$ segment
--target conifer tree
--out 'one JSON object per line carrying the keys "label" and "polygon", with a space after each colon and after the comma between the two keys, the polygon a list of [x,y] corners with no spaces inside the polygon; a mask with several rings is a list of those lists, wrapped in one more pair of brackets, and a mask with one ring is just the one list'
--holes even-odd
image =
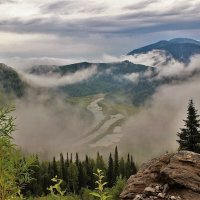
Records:
{"label": "conifer tree", "polygon": [[50,179],[52,179],[54,175],[53,173],[53,169],[50,161],[48,163],[48,174]]}
{"label": "conifer tree", "polygon": [[76,157],[75,161],[77,168],[79,164],[79,158],[78,153],[76,153]]}
{"label": "conifer tree", "polygon": [[103,156],[98,153],[100,152],[97,153],[96,161],[96,165],[95,172],[97,169],[101,169],[105,174],[106,167],[103,159]]}
{"label": "conifer tree", "polygon": [[70,157],[70,163],[73,163],[73,156],[71,152]]}
{"label": "conifer tree", "polygon": [[66,181],[66,171],[64,159],[62,152],[60,155],[60,174],[61,174],[60,178],[64,181]]}
{"label": "conifer tree", "polygon": [[65,162],[67,165],[68,167],[69,165],[69,155],[67,151],[67,157]]}
{"label": "conifer tree", "polygon": [[114,184],[114,173],[113,168],[114,170],[113,161],[112,155],[110,152],[109,161],[108,159],[108,164],[107,177],[108,187],[112,187]]}
{"label": "conifer tree", "polygon": [[129,178],[131,174],[131,165],[130,154],[128,154],[127,157],[127,161],[125,165],[126,174],[126,178]]}
{"label": "conifer tree", "polygon": [[79,162],[78,169],[78,187],[80,192],[80,189],[86,187],[86,180],[87,182],[86,178],[87,180],[86,174],[86,172],[85,168],[81,162]]}
{"label": "conifer tree", "polygon": [[73,193],[76,193],[78,189],[78,169],[76,165],[77,164],[71,163],[70,162],[68,170],[69,176],[69,182],[70,188]]}
{"label": "conifer tree", "polygon": [[190,100],[188,105],[187,114],[187,119],[183,121],[185,122],[184,128],[181,128],[181,131],[176,135],[180,138],[176,141],[179,143],[179,150],[185,150],[192,151],[198,153],[200,153],[200,123],[199,116],[193,102],[193,100]]}
{"label": "conifer tree", "polygon": [[56,176],[58,176],[58,170],[56,160],[54,155],[53,160],[53,165],[52,163],[53,170],[53,174],[54,178]]}
{"label": "conifer tree", "polygon": [[133,157],[131,155],[131,161],[130,165],[131,171],[131,175],[136,174],[137,173],[137,169],[135,164],[133,160]]}
{"label": "conifer tree", "polygon": [[65,180],[67,188],[69,187],[69,174],[68,170],[70,162],[69,164],[69,157],[67,152],[67,159],[65,161]]}
{"label": "conifer tree", "polygon": [[116,182],[116,180],[119,175],[119,159],[117,145],[115,148],[114,164],[114,182]]}
{"label": "conifer tree", "polygon": [[95,185],[94,180],[94,174],[93,174],[95,165],[93,160],[92,159],[88,159],[90,158],[86,155],[85,163],[85,167],[87,176],[87,185],[89,189],[94,189]]}
{"label": "conifer tree", "polygon": [[120,160],[119,165],[120,176],[123,178],[125,178],[126,173],[125,166],[125,162],[123,156]]}

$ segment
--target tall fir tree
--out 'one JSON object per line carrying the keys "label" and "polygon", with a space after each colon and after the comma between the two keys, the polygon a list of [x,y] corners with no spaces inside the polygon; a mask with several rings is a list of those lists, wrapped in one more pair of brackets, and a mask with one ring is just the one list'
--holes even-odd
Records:
{"label": "tall fir tree", "polygon": [[56,176],[58,176],[58,172],[57,163],[54,155],[53,160],[52,166],[53,170],[53,174],[54,178]]}
{"label": "tall fir tree", "polygon": [[51,180],[54,176],[53,171],[53,168],[50,161],[48,163],[48,174]]}
{"label": "tall fir tree", "polygon": [[86,158],[84,164],[85,164],[85,168],[87,177],[86,180],[87,178],[87,185],[89,189],[93,189],[95,188],[95,184],[94,181],[95,183],[95,178],[93,172],[94,174],[94,169],[95,165],[93,160],[92,159],[88,159],[90,158],[86,155]]}
{"label": "tall fir tree", "polygon": [[122,178],[125,178],[126,172],[125,166],[125,162],[123,157],[122,156],[119,163],[119,167],[120,175]]}
{"label": "tall fir tree", "polygon": [[110,152],[109,161],[108,159],[108,164],[107,177],[108,187],[112,187],[114,184],[114,165],[112,155]]}
{"label": "tall fir tree", "polygon": [[78,192],[78,169],[75,163],[70,163],[69,166],[68,170],[69,176],[69,187],[71,191],[71,192],[76,193]]}
{"label": "tall fir tree", "polygon": [[65,171],[66,175],[65,173],[66,179],[65,178],[66,186],[68,189],[69,187],[69,174],[68,170],[70,162],[69,161],[69,156],[67,151],[67,157],[65,161],[65,169],[66,173]]}
{"label": "tall fir tree", "polygon": [[87,178],[86,171],[84,166],[81,161],[80,163],[79,161],[78,170],[78,188],[80,192],[81,188],[82,188],[86,187],[87,183],[86,184]]}
{"label": "tall fir tree", "polygon": [[70,163],[73,163],[73,156],[71,152],[70,157]]}
{"label": "tall fir tree", "polygon": [[97,154],[96,161],[96,165],[95,172],[98,168],[99,169],[103,170],[104,174],[106,170],[105,162],[104,164],[103,156],[101,155],[100,155],[99,151]]}
{"label": "tall fir tree", "polygon": [[114,182],[116,182],[117,178],[119,175],[119,160],[118,149],[116,145],[115,149],[114,160]]}
{"label": "tall fir tree", "polygon": [[79,157],[77,152],[76,155],[75,161],[77,168],[79,164]]}
{"label": "tall fir tree", "polygon": [[200,123],[199,116],[193,102],[193,100],[190,100],[188,105],[187,114],[187,119],[182,121],[186,122],[185,123],[184,128],[181,128],[181,131],[177,133],[177,136],[180,138],[176,141],[179,143],[179,150],[185,150],[192,151],[198,153],[200,153]]}
{"label": "tall fir tree", "polygon": [[66,181],[66,171],[64,158],[62,152],[60,155],[60,178],[64,181]]}
{"label": "tall fir tree", "polygon": [[131,175],[138,173],[137,172],[137,168],[134,161],[133,160],[133,156],[131,156],[131,161],[130,165],[131,171]]}
{"label": "tall fir tree", "polygon": [[126,164],[125,164],[126,178],[128,179],[130,177],[131,173],[131,164],[130,155],[128,152],[127,159]]}

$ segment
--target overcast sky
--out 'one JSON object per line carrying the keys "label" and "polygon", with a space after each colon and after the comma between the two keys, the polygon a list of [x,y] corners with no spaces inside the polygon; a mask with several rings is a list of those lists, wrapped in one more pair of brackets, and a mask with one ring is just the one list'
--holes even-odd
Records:
{"label": "overcast sky", "polygon": [[200,0],[103,0],[0,0],[0,62],[6,62],[11,63],[24,61],[25,62],[29,61],[43,64],[47,62],[55,64],[58,62],[62,63],[69,62],[99,59],[106,55],[120,56],[127,53],[135,48],[160,40],[169,39],[176,37],[187,37],[196,39],[200,39]]}

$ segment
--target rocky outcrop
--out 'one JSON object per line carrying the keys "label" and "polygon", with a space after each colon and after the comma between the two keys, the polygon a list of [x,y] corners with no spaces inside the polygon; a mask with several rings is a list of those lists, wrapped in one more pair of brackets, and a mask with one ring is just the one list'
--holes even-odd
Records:
{"label": "rocky outcrop", "polygon": [[200,155],[192,152],[186,151],[181,151],[175,154],[166,154],[154,159],[147,163],[143,165],[136,175],[130,177],[124,190],[120,195],[120,199],[125,200],[139,200],[162,199],[166,200],[170,199],[179,200],[200,200]]}

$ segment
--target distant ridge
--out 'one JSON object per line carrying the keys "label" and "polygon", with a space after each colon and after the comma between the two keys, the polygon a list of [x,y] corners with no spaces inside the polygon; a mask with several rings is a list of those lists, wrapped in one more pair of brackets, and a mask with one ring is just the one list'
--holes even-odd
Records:
{"label": "distant ridge", "polygon": [[165,51],[167,55],[169,55],[173,58],[181,62],[182,62],[186,63],[190,61],[190,59],[193,55],[200,54],[200,42],[196,40],[185,38],[176,38],[168,41],[166,40],[162,40],[158,42],[152,44],[136,49],[132,51],[127,54],[128,55],[144,54],[154,50],[158,50]]}

